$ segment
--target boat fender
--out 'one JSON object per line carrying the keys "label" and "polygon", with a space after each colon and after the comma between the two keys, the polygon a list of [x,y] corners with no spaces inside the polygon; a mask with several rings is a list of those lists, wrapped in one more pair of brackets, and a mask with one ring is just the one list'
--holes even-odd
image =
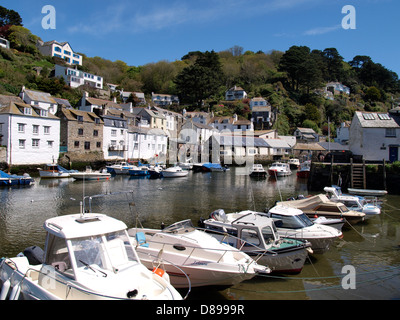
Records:
{"label": "boat fender", "polygon": [[161,277],[162,278],[164,276],[165,272],[163,269],[158,268],[154,268],[153,270],[153,274],[154,273]]}

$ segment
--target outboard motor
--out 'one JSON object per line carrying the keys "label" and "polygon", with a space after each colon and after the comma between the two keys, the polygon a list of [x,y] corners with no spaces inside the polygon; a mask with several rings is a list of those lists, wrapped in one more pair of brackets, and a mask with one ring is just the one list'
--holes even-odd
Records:
{"label": "outboard motor", "polygon": [[23,251],[24,256],[28,259],[29,263],[34,266],[37,265],[43,264],[44,258],[44,252],[41,248],[36,246],[33,246],[28,248]]}
{"label": "outboard motor", "polygon": [[218,209],[210,214],[210,218],[215,220],[217,221],[226,222],[227,220],[226,214],[224,210],[222,209]]}

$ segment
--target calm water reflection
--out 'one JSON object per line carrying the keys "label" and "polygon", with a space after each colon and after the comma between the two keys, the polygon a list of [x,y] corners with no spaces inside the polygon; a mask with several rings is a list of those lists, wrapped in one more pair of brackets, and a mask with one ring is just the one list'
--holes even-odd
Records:
{"label": "calm water reflection", "polygon": [[[224,173],[190,173],[187,178],[157,180],[139,179],[132,179],[128,177],[116,177],[108,181],[82,183],[70,180],[45,181],[38,179],[34,186],[14,189],[0,189],[1,206],[0,211],[0,256],[13,257],[27,247],[34,245],[43,247],[45,234],[42,227],[45,220],[55,216],[80,212],[80,202],[84,196],[131,191],[133,195],[122,194],[93,199],[93,211],[107,214],[124,221],[130,228],[136,224],[136,214],[144,227],[159,228],[163,222],[167,225],[183,219],[191,219],[195,225],[200,217],[207,218],[212,211],[221,208],[228,212],[249,209],[263,210],[274,205],[277,200],[299,194],[308,194],[305,183],[297,179],[295,175],[277,180],[254,180],[234,169]],[[400,196],[389,196],[385,198],[382,215],[344,232],[344,240],[339,240],[328,253],[311,258],[299,276],[268,278],[260,277],[240,284],[225,291],[193,290],[190,299],[199,299],[206,298],[223,299],[251,299],[255,300],[286,299],[400,299]],[[346,265],[353,265],[357,271],[357,290],[342,290],[342,268]]]}

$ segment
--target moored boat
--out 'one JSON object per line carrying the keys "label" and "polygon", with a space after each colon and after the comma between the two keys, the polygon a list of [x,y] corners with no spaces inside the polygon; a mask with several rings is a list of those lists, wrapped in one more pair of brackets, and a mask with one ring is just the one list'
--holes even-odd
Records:
{"label": "moored boat", "polygon": [[288,163],[276,162],[275,161],[268,169],[268,173],[270,177],[274,178],[279,177],[283,177],[288,176],[292,174],[292,172]]}
{"label": "moored boat", "polygon": [[90,167],[87,167],[85,172],[70,173],[70,177],[75,179],[76,180],[85,180],[89,181],[90,180],[94,181],[103,180],[108,180],[111,178],[111,174],[107,172],[107,170],[106,169],[97,171],[93,171]]}
{"label": "moored boat", "polygon": [[182,170],[182,168],[176,166],[163,170],[162,173],[164,178],[173,178],[184,177],[188,176],[189,172],[186,170]]}
{"label": "moored boat", "polygon": [[[216,211],[211,214],[209,219],[200,221],[200,225],[204,227],[206,231],[221,241],[226,241],[232,246],[245,252],[255,260],[259,264],[270,267],[272,273],[293,274],[297,274],[301,272],[310,249],[311,243],[301,240],[281,238],[278,233],[273,220],[265,215],[259,215],[254,212],[249,211],[245,214],[237,213],[226,214],[222,209]],[[235,236],[226,240],[225,234]]]}
{"label": "moored boat", "polygon": [[254,164],[250,171],[250,177],[261,178],[265,178],[267,176],[267,172],[261,164]]}
{"label": "moored boat", "polygon": [[297,170],[300,166],[300,160],[296,158],[293,158],[288,160],[288,163],[291,169]]}
{"label": "moored boat", "polygon": [[151,270],[159,266],[169,274],[173,286],[177,288],[187,288],[189,284],[185,276],[189,277],[191,287],[201,287],[205,286],[222,287],[229,287],[246,280],[253,278],[258,272],[269,273],[269,269],[259,265],[255,262],[246,254],[226,244],[220,242],[216,239],[203,231],[198,230],[194,228],[190,220],[185,220],[175,223],[168,227],[161,230],[140,228],[132,228],[128,232],[132,238],[139,256],[142,262],[147,268]]}
{"label": "moored boat", "polygon": [[153,273],[143,265],[129,239],[126,226],[123,222],[101,214],[81,214],[62,216],[48,219],[43,226],[47,233],[45,253],[38,247],[30,247],[14,258],[1,258],[0,263],[0,300],[10,300],[166,300],[183,299],[170,282],[167,274],[160,274],[156,269]]}
{"label": "moored boat", "polygon": [[306,162],[301,163],[300,167],[296,174],[298,178],[303,178],[308,179],[310,175],[311,166],[311,162],[309,161],[304,161]]}
{"label": "moored boat", "polygon": [[53,179],[70,178],[70,173],[75,171],[68,170],[59,165],[55,164],[47,164],[42,168],[38,168],[40,177],[43,179]]}
{"label": "moored boat", "polygon": [[307,198],[296,200],[292,200],[280,202],[278,204],[290,207],[296,208],[303,211],[307,215],[311,218],[322,216],[329,218],[341,218],[345,219],[348,223],[352,224],[356,224],[361,222],[365,220],[365,214],[361,212],[353,211],[348,209],[343,203],[330,201],[325,195],[321,194],[313,196]]}

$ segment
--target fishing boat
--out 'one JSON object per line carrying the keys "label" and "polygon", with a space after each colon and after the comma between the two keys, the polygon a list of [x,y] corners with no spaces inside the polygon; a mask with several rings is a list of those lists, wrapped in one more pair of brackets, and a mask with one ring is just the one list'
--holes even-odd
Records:
{"label": "fishing boat", "polygon": [[[300,210],[289,207],[277,205],[269,210],[266,215],[274,220],[276,226],[280,237],[285,238],[301,239],[311,243],[311,247],[314,253],[321,254],[328,251],[334,241],[343,236],[342,232],[335,228],[326,225],[314,223],[306,214]],[[247,212],[243,212],[245,215]],[[263,214],[262,212],[257,214]]]}
{"label": "fishing boat", "polygon": [[254,164],[251,169],[250,173],[250,177],[261,178],[265,178],[267,176],[267,172],[261,164]]}
{"label": "fishing boat", "polygon": [[300,165],[300,160],[295,158],[293,158],[288,160],[288,165],[289,163],[290,168],[295,170],[299,169]]}
{"label": "fishing boat", "polygon": [[268,169],[268,173],[270,177],[274,178],[279,177],[283,177],[288,176],[292,174],[292,172],[288,163],[276,162],[277,163],[273,163]]}
{"label": "fishing boat", "polygon": [[111,178],[111,174],[106,171],[108,170],[105,169],[97,171],[93,171],[91,167],[87,167],[85,172],[70,173],[70,177],[75,179],[76,180],[95,181],[104,180],[108,180]]}
{"label": "fishing boat", "polygon": [[182,297],[170,283],[167,273],[163,273],[158,270],[150,271],[141,262],[129,238],[126,225],[120,221],[102,214],[81,214],[61,216],[49,219],[44,224],[44,228],[47,233],[44,253],[39,247],[32,247],[27,249],[14,258],[1,258],[0,263],[0,300],[169,300],[182,299]]}
{"label": "fishing boat", "polygon": [[352,210],[365,213],[367,218],[381,214],[381,208],[377,205],[376,201],[371,202],[367,202],[363,197],[347,195],[343,195],[337,188],[332,186],[333,187],[325,187],[324,190],[327,194],[328,197],[331,201],[343,203],[349,210]]}
{"label": "fishing boat", "polygon": [[[312,252],[310,243],[299,239],[280,238],[274,222],[272,218],[249,211],[245,213],[237,213],[225,214],[224,210],[220,209],[211,213],[210,218],[206,220],[201,220],[199,224],[204,227],[207,232],[221,241],[226,242],[230,245],[246,253],[250,256],[258,263],[270,268],[272,273],[291,274],[297,274],[301,272],[309,252]],[[227,239],[227,234],[234,236]]]}
{"label": "fishing boat", "polygon": [[163,170],[162,173],[164,178],[173,178],[184,177],[188,176],[189,172],[187,170],[183,170],[183,169],[177,166]]}
{"label": "fishing boat", "polygon": [[40,177],[43,179],[53,179],[70,178],[70,173],[75,171],[68,170],[59,165],[55,164],[48,164],[43,167],[45,168],[38,168]]}
{"label": "fishing boat", "polygon": [[327,195],[319,194],[314,196],[313,196],[302,199],[285,201],[279,202],[280,205],[296,208],[303,211],[305,214],[311,218],[316,217],[323,216],[327,218],[343,218],[347,222],[351,224],[356,224],[361,222],[365,220],[365,213],[349,210],[343,203],[330,201],[326,196]]}
{"label": "fishing boat", "polygon": [[310,175],[311,167],[311,161],[306,161],[302,163],[301,163],[300,167],[296,174],[298,178],[303,178],[308,179]]}
{"label": "fishing boat", "polygon": [[140,228],[135,228],[128,230],[140,259],[145,266],[150,270],[160,267],[167,272],[170,277],[172,285],[177,288],[187,288],[189,284],[185,276],[189,277],[191,287],[198,287],[209,286],[226,288],[252,278],[259,273],[269,273],[270,269],[259,265],[246,254],[226,244],[220,242],[216,239],[203,231],[195,229],[191,220],[185,220],[173,224],[170,226],[161,230]]}

